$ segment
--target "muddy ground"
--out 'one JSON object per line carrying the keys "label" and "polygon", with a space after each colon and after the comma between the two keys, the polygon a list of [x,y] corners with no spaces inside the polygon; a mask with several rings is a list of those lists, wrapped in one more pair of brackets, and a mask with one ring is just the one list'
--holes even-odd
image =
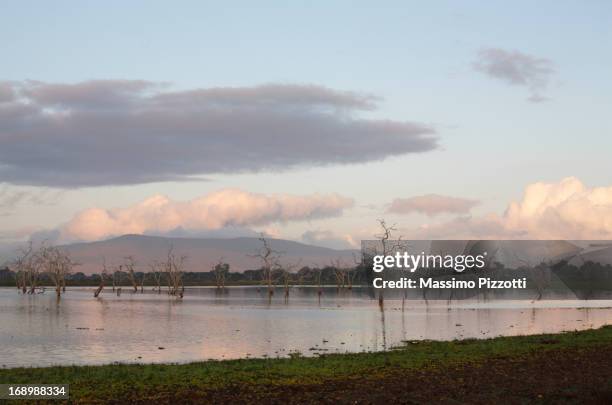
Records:
{"label": "muddy ground", "polygon": [[274,386],[246,385],[231,385],[222,389],[185,391],[178,397],[171,393],[160,393],[142,402],[154,401],[158,403],[279,404],[321,403],[330,404],[415,404],[434,403],[457,404],[488,404],[507,403],[512,404],[541,403],[612,404],[612,343],[595,348],[565,348],[532,355],[496,357],[472,363],[437,369],[436,364],[417,370],[405,370],[384,367],[357,378],[329,380],[322,384],[297,384]]}

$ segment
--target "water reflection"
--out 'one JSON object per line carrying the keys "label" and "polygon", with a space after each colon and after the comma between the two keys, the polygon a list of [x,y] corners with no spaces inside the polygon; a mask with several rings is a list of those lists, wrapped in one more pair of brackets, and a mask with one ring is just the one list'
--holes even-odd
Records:
{"label": "water reflection", "polygon": [[246,287],[231,287],[221,290],[210,288],[188,288],[182,302],[155,291],[147,291],[143,294],[125,291],[119,296],[108,287],[98,298],[93,298],[94,288],[70,288],[58,304],[53,294],[21,295],[14,289],[0,288],[0,364],[6,367],[60,364],[102,364],[114,362],[184,362],[211,359],[287,356],[291,352],[300,351],[304,356],[335,352],[383,350],[406,341],[424,339],[482,338],[503,335],[529,334],[596,327],[612,322],[612,301],[561,301],[533,302],[529,301],[457,302],[447,305],[446,301],[387,300],[381,307],[376,299],[371,299],[367,290],[358,288],[338,290],[334,287],[292,287],[287,300],[283,289],[278,289],[271,299],[266,288]]}

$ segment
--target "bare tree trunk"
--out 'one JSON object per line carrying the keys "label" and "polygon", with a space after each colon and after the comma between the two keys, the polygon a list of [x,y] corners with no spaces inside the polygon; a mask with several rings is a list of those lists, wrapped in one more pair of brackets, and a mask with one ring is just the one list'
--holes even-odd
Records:
{"label": "bare tree trunk", "polygon": [[157,286],[158,294],[161,294],[161,273],[157,274],[155,274],[155,278]]}
{"label": "bare tree trunk", "polygon": [[37,286],[37,280],[35,276],[33,275],[32,274],[30,290],[29,292],[30,294],[34,294]]}
{"label": "bare tree trunk", "polygon": [[272,274],[272,270],[273,269],[269,268],[267,270],[268,278],[267,276],[268,289],[268,293],[270,297],[272,297],[274,293],[273,284]]}
{"label": "bare tree trunk", "polygon": [[229,264],[223,262],[223,257],[214,266],[213,264],[212,270],[215,276],[216,284],[217,289],[225,289],[225,281],[226,275],[229,271]]}
{"label": "bare tree trunk", "polygon": [[103,291],[105,283],[105,279],[107,275],[107,271],[106,260],[103,256],[102,271],[100,275],[100,284],[98,288],[94,293],[94,297],[97,298],[102,291]]}
{"label": "bare tree trunk", "polygon": [[145,274],[144,272],[141,280],[140,290],[141,294],[144,293],[144,285],[146,276],[146,272]]}
{"label": "bare tree trunk", "polygon": [[270,246],[268,242],[262,233],[259,239],[263,245],[261,249],[253,256],[261,260],[264,279],[267,283],[268,289],[268,295],[270,302],[274,292],[274,288],[273,271],[278,265],[278,261],[280,253],[273,250]]}
{"label": "bare tree trunk", "polygon": [[[382,255],[387,256],[394,248],[394,247],[387,245],[391,239],[392,233],[397,229],[393,226],[388,226],[383,218],[378,220],[380,226],[382,230],[381,234],[375,236],[380,240],[382,247]],[[379,295],[378,299],[379,305],[382,311],[384,303],[384,295],[383,293],[384,289],[380,287],[379,291]],[[401,235],[400,238],[401,241]]]}
{"label": "bare tree trunk", "polygon": [[103,272],[100,276],[100,282],[99,286],[94,293],[94,298],[97,298],[102,291],[104,287],[104,274]]}
{"label": "bare tree trunk", "polygon": [[283,270],[284,286],[284,293],[285,303],[288,303],[289,297],[289,290],[290,276],[291,276],[290,272],[286,269]]}
{"label": "bare tree trunk", "polygon": [[173,253],[173,249],[172,245],[169,249],[167,256],[167,261],[165,265],[168,277],[169,295],[177,296],[182,299],[184,295],[184,287],[182,279],[183,275],[185,262],[188,257],[184,255],[179,257]]}
{"label": "bare tree trunk", "polygon": [[128,256],[126,257],[125,258],[124,267],[126,268],[128,276],[133,288],[134,293],[138,292],[138,285],[135,274],[134,269],[136,264],[132,256]]}
{"label": "bare tree trunk", "polygon": [[76,264],[72,261],[67,253],[56,247],[43,245],[36,255],[36,268],[32,273],[31,282],[34,288],[30,291],[34,292],[37,276],[39,269],[43,269],[48,274],[55,284],[55,289],[58,301],[60,299],[62,292],[66,292],[66,275],[70,274],[71,270]]}

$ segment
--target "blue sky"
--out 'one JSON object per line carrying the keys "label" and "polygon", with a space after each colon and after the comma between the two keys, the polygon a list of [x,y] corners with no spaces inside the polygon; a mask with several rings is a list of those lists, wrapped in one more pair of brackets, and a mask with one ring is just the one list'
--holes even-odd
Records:
{"label": "blue sky", "polygon": [[[77,212],[90,207],[126,207],[158,193],[176,200],[188,200],[229,186],[257,193],[311,194],[336,192],[354,199],[356,206],[338,217],[270,225],[278,228],[280,236],[297,239],[307,230],[330,230],[339,234],[365,235],[392,200],[433,193],[481,201],[470,215],[502,214],[510,201],[519,200],[526,185],[540,181],[553,183],[574,175],[589,187],[610,185],[612,79],[609,74],[612,63],[612,4],[604,1],[578,2],[382,2],[228,2],[64,2],[4,2],[0,14],[1,81],[37,80],[52,83],[76,83],[92,79],[133,79],[172,83],[176,90],[228,86],[247,87],[270,83],[319,85],[336,90],[370,93],[380,97],[379,109],[362,113],[365,118],[420,122],[435,127],[441,149],[428,152],[388,158],[384,162],[304,168],[270,172],[206,175],[207,181],[162,182],[125,186],[99,186],[57,191],[45,187],[44,199],[53,196],[51,204],[23,200],[5,212],[0,229],[52,228],[70,220]],[[550,60],[555,69],[544,92],[548,102],[528,103],[529,88],[509,84],[476,71],[473,65],[484,48],[496,48]],[[433,221],[417,212],[411,215],[393,216],[393,220],[408,228]],[[40,193],[40,188],[4,183],[10,192]]]}

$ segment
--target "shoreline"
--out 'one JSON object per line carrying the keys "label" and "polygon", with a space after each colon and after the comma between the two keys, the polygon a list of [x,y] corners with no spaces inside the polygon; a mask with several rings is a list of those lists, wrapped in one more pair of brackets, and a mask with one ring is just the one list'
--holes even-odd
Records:
{"label": "shoreline", "polygon": [[[439,398],[451,402],[453,390],[465,388],[468,380],[479,387],[475,392],[465,392],[465,402],[488,402],[501,399],[525,402],[562,399],[568,402],[593,402],[612,399],[612,324],[598,329],[554,334],[446,341],[415,341],[387,351],[349,354],[327,354],[316,357],[303,357],[297,353],[288,359],[249,359],[199,362],[183,364],[122,364],[98,366],[59,366],[53,367],[0,369],[0,383],[70,383],[71,402],[90,403],[98,400],[169,403],[179,401],[246,402],[297,403],[318,401],[342,403],[355,402],[369,403],[386,400],[410,398],[414,401],[424,400],[432,388],[422,382],[429,379],[438,389]],[[534,378],[547,380],[544,385],[530,379],[532,373]],[[524,383],[518,391],[514,386],[520,378]],[[446,379],[452,386],[437,383]],[[495,397],[504,392],[512,397]]]}

